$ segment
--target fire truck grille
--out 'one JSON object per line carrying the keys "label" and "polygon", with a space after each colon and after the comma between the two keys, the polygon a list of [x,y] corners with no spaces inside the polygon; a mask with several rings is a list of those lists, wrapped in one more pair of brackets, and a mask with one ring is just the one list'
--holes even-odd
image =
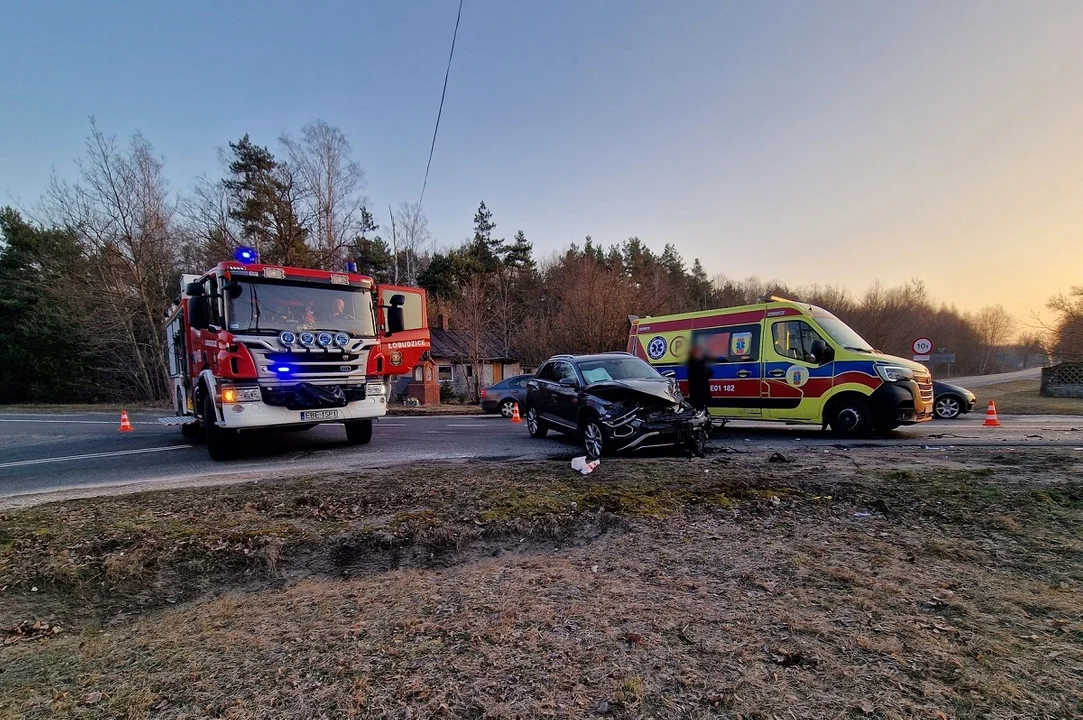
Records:
{"label": "fire truck grille", "polygon": [[366,369],[367,353],[345,354],[339,351],[315,351],[299,353],[261,353],[262,357],[258,361],[261,366],[261,375],[285,380],[352,379],[354,375],[363,382]]}

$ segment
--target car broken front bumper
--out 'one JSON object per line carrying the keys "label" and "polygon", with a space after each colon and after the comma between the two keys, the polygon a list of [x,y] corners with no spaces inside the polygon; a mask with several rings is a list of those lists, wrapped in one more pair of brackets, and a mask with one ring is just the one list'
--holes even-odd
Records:
{"label": "car broken front bumper", "polygon": [[686,411],[669,413],[652,413],[645,418],[632,412],[629,416],[614,418],[608,422],[602,420],[609,437],[607,439],[615,451],[634,451],[652,448],[681,446],[697,444],[700,438],[709,431],[710,419],[707,412]]}

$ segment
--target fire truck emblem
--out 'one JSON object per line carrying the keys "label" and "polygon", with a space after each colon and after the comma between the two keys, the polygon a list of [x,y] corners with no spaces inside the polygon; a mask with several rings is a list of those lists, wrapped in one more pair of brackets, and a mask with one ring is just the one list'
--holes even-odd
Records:
{"label": "fire truck emblem", "polygon": [[391,365],[396,366],[400,366],[403,360],[401,352],[396,350],[391,352],[389,357]]}
{"label": "fire truck emblem", "polygon": [[656,336],[650,340],[647,347],[648,356],[653,360],[659,360],[666,354],[667,348],[667,341],[662,336]]}

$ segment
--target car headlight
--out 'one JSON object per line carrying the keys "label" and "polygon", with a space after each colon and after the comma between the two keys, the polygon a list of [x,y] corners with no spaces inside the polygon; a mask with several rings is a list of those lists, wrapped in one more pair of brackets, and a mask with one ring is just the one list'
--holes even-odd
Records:
{"label": "car headlight", "polygon": [[912,380],[914,376],[913,370],[902,366],[886,365],[876,365],[875,367],[877,372],[884,381],[889,382],[894,382],[902,380]]}

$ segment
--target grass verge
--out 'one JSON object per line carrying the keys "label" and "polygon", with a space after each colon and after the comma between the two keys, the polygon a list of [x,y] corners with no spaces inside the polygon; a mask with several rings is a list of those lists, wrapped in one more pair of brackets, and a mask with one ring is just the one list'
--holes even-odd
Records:
{"label": "grass verge", "polygon": [[0,522],[0,716],[6,717],[634,717],[1068,717],[1079,713],[1078,669],[1083,661],[1083,547],[1077,530],[1083,513],[1078,454],[1057,450],[1005,454],[821,451],[793,453],[786,463],[734,452],[693,460],[607,460],[597,473],[581,478],[561,463],[436,465],[60,503],[7,513]]}

